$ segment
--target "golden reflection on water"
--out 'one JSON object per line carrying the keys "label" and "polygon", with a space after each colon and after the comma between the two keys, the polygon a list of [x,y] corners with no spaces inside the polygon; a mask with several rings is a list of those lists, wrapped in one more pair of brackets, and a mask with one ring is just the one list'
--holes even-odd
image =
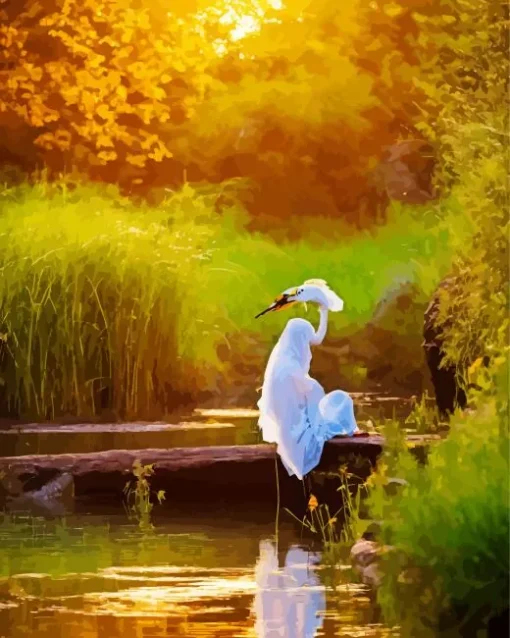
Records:
{"label": "golden reflection on water", "polygon": [[[29,635],[38,638],[317,638],[351,637],[384,638],[397,635],[373,621],[365,587],[348,582],[349,570],[339,568],[340,580],[334,592],[325,586],[321,578],[320,555],[292,543],[279,549],[271,540],[256,540],[256,532],[251,530],[255,544],[246,546],[246,537],[229,536],[223,542],[219,537],[211,540],[218,554],[194,554],[203,564],[185,565],[185,560],[194,561],[190,549],[197,539],[183,535],[179,546],[184,564],[171,564],[179,554],[162,555],[164,545],[154,554],[129,554],[129,560],[139,560],[142,565],[134,564],[95,568],[91,562],[87,571],[48,574],[34,573],[32,559],[27,557],[23,565],[27,571],[5,578],[0,584],[0,638],[24,638]],[[165,536],[175,544],[180,537]],[[66,551],[77,552],[71,545]]]}

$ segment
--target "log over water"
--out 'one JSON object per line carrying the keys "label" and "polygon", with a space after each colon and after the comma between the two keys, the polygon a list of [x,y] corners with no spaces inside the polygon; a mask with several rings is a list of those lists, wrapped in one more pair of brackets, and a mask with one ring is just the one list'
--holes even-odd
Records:
{"label": "log over water", "polygon": [[[265,444],[238,446],[219,446],[165,449],[115,450],[93,453],[19,456],[0,458],[0,471],[12,485],[18,484],[18,490],[29,491],[39,489],[49,481],[62,474],[73,475],[75,496],[103,500],[120,499],[127,481],[133,478],[132,469],[135,461],[139,461],[144,465],[153,463],[155,472],[150,481],[153,490],[166,490],[167,502],[188,501],[202,502],[209,501],[226,502],[231,501],[274,501],[276,494],[275,465],[278,464],[282,503],[295,501],[297,495],[303,498],[303,486],[295,477],[289,477],[276,456],[274,446]],[[363,438],[336,438],[326,443],[318,471],[336,471],[341,463],[358,458],[373,466],[382,450],[384,439],[376,435]],[[408,437],[408,445],[422,447],[440,438],[439,436],[416,436]]]}

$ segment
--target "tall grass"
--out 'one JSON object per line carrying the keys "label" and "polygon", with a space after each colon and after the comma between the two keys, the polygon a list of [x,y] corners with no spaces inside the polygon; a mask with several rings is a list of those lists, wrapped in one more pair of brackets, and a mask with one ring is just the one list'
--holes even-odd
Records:
{"label": "tall grass", "polygon": [[262,356],[283,325],[281,316],[268,316],[263,323],[252,318],[280,290],[311,277],[325,277],[346,301],[345,312],[332,319],[331,332],[338,334],[360,326],[370,318],[376,303],[396,279],[414,282],[426,297],[449,266],[452,228],[461,233],[462,223],[451,222],[462,216],[454,201],[419,211],[395,207],[387,225],[360,234],[346,234],[345,225],[313,218],[300,241],[278,241],[245,230],[246,213],[236,205],[218,213],[216,194],[187,187],[156,208],[132,203],[111,190],[83,187],[70,190],[63,184],[41,183],[0,192],[0,343],[3,402],[12,414],[49,420],[65,414],[89,419],[106,412],[112,418],[162,418],[178,401],[217,389],[219,378],[227,382],[242,357]]}
{"label": "tall grass", "polygon": [[3,194],[0,222],[0,243],[2,255],[0,290],[0,318],[4,340],[2,373],[7,401],[16,412],[46,418],[66,413],[87,417],[97,413],[102,398],[119,415],[150,413],[166,404],[166,392],[184,387],[174,373],[178,353],[175,322],[179,309],[178,281],[182,281],[192,268],[194,260],[205,251],[204,240],[209,233],[208,226],[191,230],[185,225],[175,233],[169,231],[168,210],[136,210],[124,200],[86,190],[70,192],[41,185]]}

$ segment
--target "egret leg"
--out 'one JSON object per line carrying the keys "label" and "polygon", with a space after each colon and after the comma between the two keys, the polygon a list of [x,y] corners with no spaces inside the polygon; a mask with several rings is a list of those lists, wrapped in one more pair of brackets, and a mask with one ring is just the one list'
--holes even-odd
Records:
{"label": "egret leg", "polygon": [[[305,499],[305,508],[307,507],[308,501],[307,493],[306,488],[305,481],[305,477],[303,477],[301,481],[302,482],[303,492]],[[302,542],[304,525],[302,524],[300,536],[300,542],[301,540]],[[305,510],[305,518],[306,516],[306,508]],[[304,522],[304,517],[303,520]]]}
{"label": "egret leg", "polygon": [[280,499],[280,488],[279,481],[278,462],[277,453],[275,449],[275,464],[276,484],[277,500],[276,507],[275,528],[275,532],[276,550],[278,553],[278,535],[279,521]]}

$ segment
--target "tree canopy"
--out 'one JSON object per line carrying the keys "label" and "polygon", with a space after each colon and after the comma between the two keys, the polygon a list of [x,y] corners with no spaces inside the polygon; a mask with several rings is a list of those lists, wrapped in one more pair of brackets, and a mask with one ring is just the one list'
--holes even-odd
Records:
{"label": "tree canopy", "polygon": [[[241,197],[256,218],[284,219],[305,214],[339,215],[357,224],[376,215],[381,192],[376,169],[388,146],[402,139],[433,138],[433,120],[445,103],[458,101],[466,93],[487,100],[484,88],[495,69],[484,69],[486,55],[476,68],[464,62],[492,42],[491,56],[505,56],[504,38],[491,33],[504,18],[505,7],[494,0],[489,2],[352,0],[334,3],[323,0],[238,0],[234,2],[203,0],[173,2],[170,10],[157,0],[87,0],[83,2],[27,0],[0,4],[0,129],[3,138],[2,161],[29,171],[44,167],[53,174],[82,175],[90,179],[118,183],[127,193],[146,194],[159,188],[180,186],[184,181],[216,182],[242,177]],[[488,31],[478,31],[480,22],[487,23]],[[446,44],[454,39],[456,53]]]}

